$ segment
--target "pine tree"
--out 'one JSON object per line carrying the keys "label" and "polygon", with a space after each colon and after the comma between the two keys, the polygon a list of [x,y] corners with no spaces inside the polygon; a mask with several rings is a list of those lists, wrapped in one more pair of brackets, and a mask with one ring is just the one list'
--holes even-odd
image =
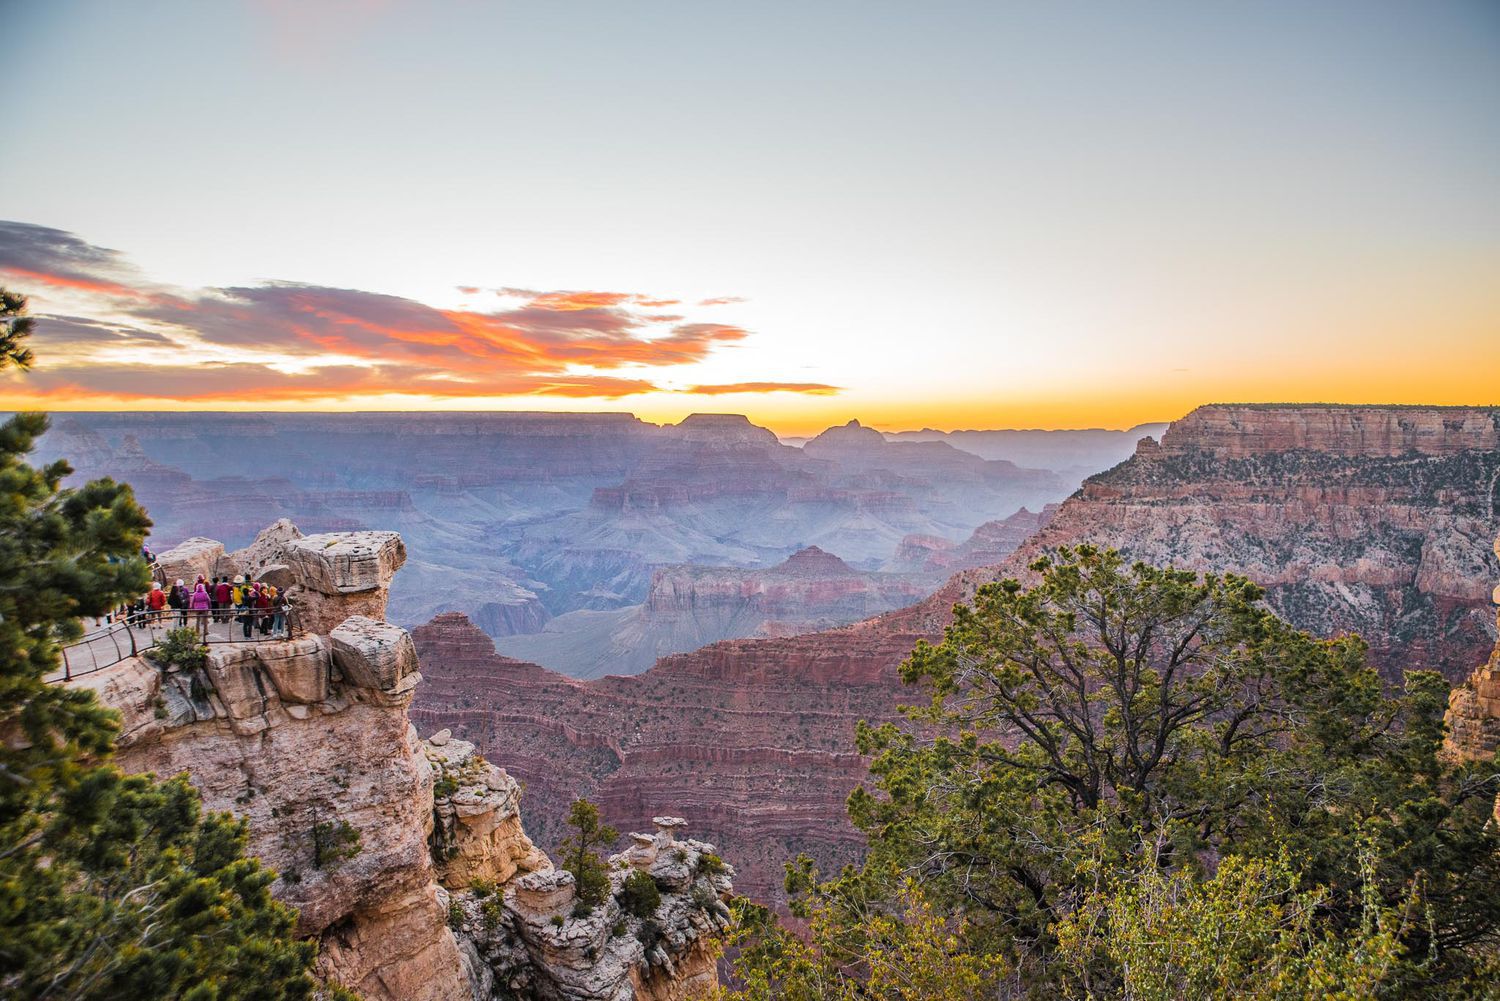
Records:
{"label": "pine tree", "polygon": [[[8,998],[262,1000],[309,997],[316,985],[307,972],[315,950],[293,938],[294,912],[270,898],[273,875],[245,856],[246,826],[225,813],[203,816],[198,795],[183,775],[163,783],[124,774],[109,763],[118,717],[87,692],[43,681],[58,668],[60,645],[79,635],[81,617],[101,614],[148,586],[150,573],[138,554],[151,523],[127,486],[103,478],[73,489],[61,486],[70,469],[63,461],[36,469],[25,461],[48,424],[44,414],[20,414],[0,426],[0,995]],[[24,297],[0,289],[0,367],[30,365]]]}
{"label": "pine tree", "polygon": [[579,915],[584,916],[606,899],[610,888],[608,872],[596,849],[609,845],[618,838],[618,830],[602,822],[597,806],[587,800],[577,800],[572,804],[567,820],[574,832],[561,841],[561,850],[565,860],[565,869],[574,876]]}

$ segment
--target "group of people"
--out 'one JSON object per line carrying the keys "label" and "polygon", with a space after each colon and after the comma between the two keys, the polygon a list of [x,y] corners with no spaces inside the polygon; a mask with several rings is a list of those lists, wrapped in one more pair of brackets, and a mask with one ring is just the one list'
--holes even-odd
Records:
{"label": "group of people", "polygon": [[210,622],[217,624],[234,622],[240,625],[243,638],[248,640],[257,632],[264,637],[288,635],[287,628],[291,605],[289,596],[270,583],[248,580],[244,575],[208,577],[199,574],[191,589],[183,579],[178,579],[168,590],[155,581],[150,592],[120,610],[120,618],[143,630],[175,611],[177,628],[188,626],[190,617],[196,630],[206,638]]}

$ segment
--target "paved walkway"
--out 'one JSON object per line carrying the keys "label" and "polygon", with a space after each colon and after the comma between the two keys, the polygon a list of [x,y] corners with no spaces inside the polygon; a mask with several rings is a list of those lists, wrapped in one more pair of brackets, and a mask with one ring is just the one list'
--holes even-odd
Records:
{"label": "paved walkway", "polygon": [[[49,682],[61,681],[110,666],[148,649],[179,624],[177,613],[173,612],[156,619],[147,626],[138,628],[121,623],[105,624],[99,619],[92,622],[83,639],[74,645],[66,647],[64,665],[43,679]],[[287,638],[284,633],[271,633],[263,635],[256,629],[247,640],[243,635],[243,624],[235,621],[215,623],[210,619],[207,626],[207,642],[213,644],[255,642]],[[191,612],[186,620],[189,626],[196,626],[195,616]]]}

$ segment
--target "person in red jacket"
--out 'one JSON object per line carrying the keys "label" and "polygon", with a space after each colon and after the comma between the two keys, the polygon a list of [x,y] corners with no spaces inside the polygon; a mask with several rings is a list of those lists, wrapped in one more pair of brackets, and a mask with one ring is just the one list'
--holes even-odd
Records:
{"label": "person in red jacket", "polygon": [[167,596],[159,582],[153,582],[152,588],[147,597],[147,604],[149,612],[149,624],[154,624],[162,619],[162,613],[167,605]]}
{"label": "person in red jacket", "polygon": [[214,594],[220,614],[219,621],[230,621],[233,604],[232,595],[232,587],[227,576],[221,576],[214,586]]}

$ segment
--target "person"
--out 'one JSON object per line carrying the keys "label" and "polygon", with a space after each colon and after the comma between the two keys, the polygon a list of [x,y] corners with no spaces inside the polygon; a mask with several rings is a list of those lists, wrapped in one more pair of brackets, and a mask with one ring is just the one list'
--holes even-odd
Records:
{"label": "person", "polygon": [[226,622],[230,621],[233,602],[232,597],[232,590],[228,576],[224,575],[219,577],[214,587],[214,594],[220,610],[219,621]]}
{"label": "person", "polygon": [[167,607],[167,596],[159,582],[153,582],[151,590],[146,598],[149,611],[148,621],[151,626],[163,620],[162,612]]}
{"label": "person", "polygon": [[177,611],[177,617],[176,626],[181,629],[187,625],[187,618],[190,596],[187,590],[183,579],[178,579],[172,587],[168,595],[168,606]]}
{"label": "person", "polygon": [[255,609],[257,595],[255,585],[250,584],[240,587],[239,615],[238,619],[242,625],[242,635],[245,640],[251,639],[254,622],[256,616]]}
{"label": "person", "polygon": [[155,564],[156,558],[152,550],[147,545],[143,543],[141,554],[143,559],[149,564]]}
{"label": "person", "polygon": [[287,593],[281,592],[277,596],[273,621],[273,632],[277,635],[283,635],[290,639],[290,632],[288,628],[289,616],[291,609],[291,599]]}
{"label": "person", "polygon": [[140,629],[148,628],[147,603],[145,596],[140,596],[130,603],[128,607],[127,619],[135,628]]}
{"label": "person", "polygon": [[196,627],[201,636],[206,639],[208,635],[208,617],[210,606],[210,601],[206,585],[200,578],[190,599],[190,608],[194,611],[196,620]]}
{"label": "person", "polygon": [[260,587],[260,593],[257,603],[260,635],[264,636],[270,633],[274,617],[275,599],[275,590],[272,584],[261,582]]}

